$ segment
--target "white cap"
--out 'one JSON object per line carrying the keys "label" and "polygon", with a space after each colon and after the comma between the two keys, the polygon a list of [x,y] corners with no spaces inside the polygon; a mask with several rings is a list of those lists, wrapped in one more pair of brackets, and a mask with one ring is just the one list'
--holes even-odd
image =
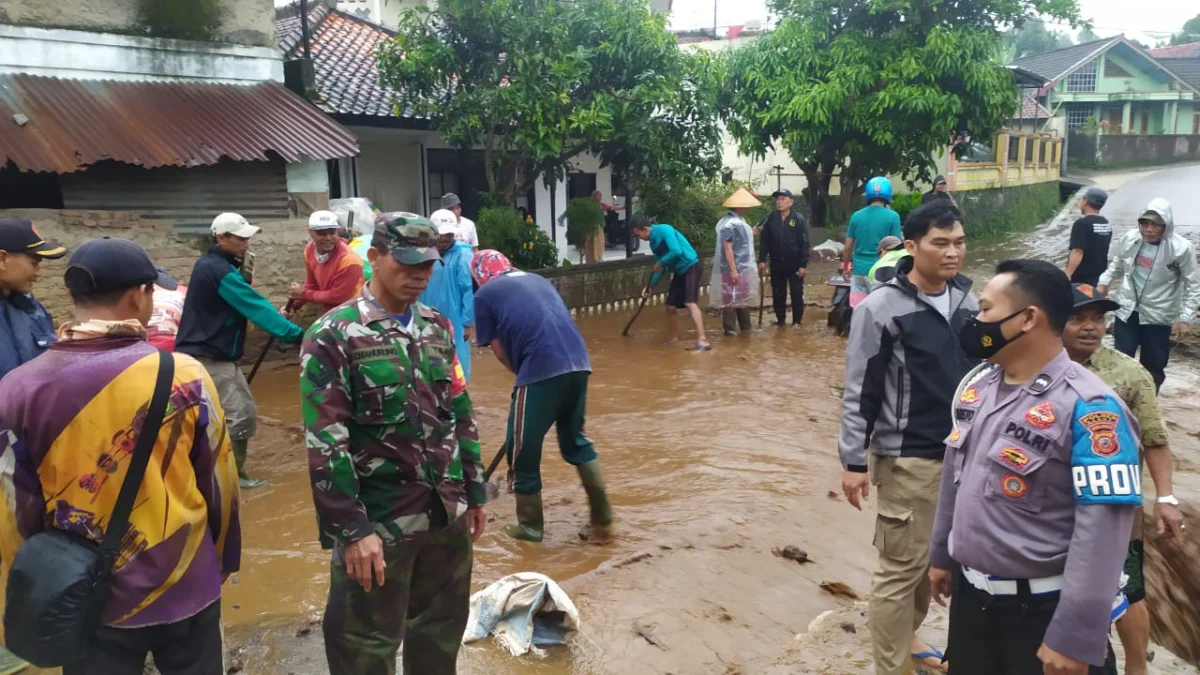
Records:
{"label": "white cap", "polygon": [[440,209],[430,215],[429,220],[433,225],[437,227],[439,235],[457,235],[461,233],[457,216],[452,212],[446,209]]}
{"label": "white cap", "polygon": [[336,229],[340,227],[338,217],[333,212],[326,210],[312,212],[309,219],[309,230],[321,230]]}
{"label": "white cap", "polygon": [[214,219],[211,228],[213,236],[217,236],[225,234],[231,234],[238,237],[249,238],[257,234],[261,228],[251,225],[244,217],[239,214],[226,212],[219,215]]}

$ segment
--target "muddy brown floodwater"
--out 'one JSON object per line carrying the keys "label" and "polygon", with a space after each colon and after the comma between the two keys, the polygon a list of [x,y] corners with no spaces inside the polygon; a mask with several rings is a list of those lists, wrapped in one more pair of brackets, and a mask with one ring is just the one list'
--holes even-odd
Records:
{"label": "muddy brown floodwater", "polygon": [[[593,361],[587,428],[600,454],[618,522],[614,541],[602,547],[581,542],[576,535],[586,519],[586,500],[573,470],[558,457],[550,434],[543,460],[547,536],[541,545],[513,542],[501,528],[512,517],[513,501],[507,494],[488,506],[493,519],[475,551],[474,586],[477,590],[511,572],[538,571],[560,582],[578,605],[584,622],[578,639],[543,658],[512,657],[487,640],[462,648],[461,674],[715,673],[870,672],[861,607],[818,588],[824,581],[838,581],[865,595],[874,563],[872,504],[861,513],[829,493],[840,488],[836,446],[845,343],[826,330],[824,309],[809,307],[803,331],[770,328],[747,335],[715,338],[713,353],[694,355],[663,343],[662,306],[649,306],[627,339],[620,336],[628,311],[579,317]],[[326,673],[318,623],[327,592],[328,554],[318,548],[303,441],[293,428],[300,422],[296,365],[278,364],[260,374],[253,387],[262,415],[270,418],[251,447],[250,470],[272,481],[268,489],[244,493],[242,571],[226,589],[223,606],[228,638],[239,647],[246,673]],[[1188,364],[1174,363],[1163,396],[1174,449],[1181,460],[1176,494],[1197,495],[1200,423],[1194,414],[1200,380]],[[488,354],[478,353],[470,386],[488,462],[501,441],[513,377]],[[1043,236],[973,250],[971,269],[979,289],[996,259],[1045,245]],[[847,617],[819,645],[791,643],[828,609]],[[789,544],[804,550],[812,562],[802,565],[770,553]],[[809,301],[827,302],[829,289],[810,284]],[[827,279],[834,267],[814,264],[811,279]],[[945,618],[934,616],[931,631]]]}

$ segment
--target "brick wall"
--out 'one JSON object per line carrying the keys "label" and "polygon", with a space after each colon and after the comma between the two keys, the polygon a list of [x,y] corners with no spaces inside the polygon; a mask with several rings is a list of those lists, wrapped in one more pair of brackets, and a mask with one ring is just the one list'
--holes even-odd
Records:
{"label": "brick wall", "polygon": [[[182,283],[186,283],[196,260],[209,245],[205,237],[178,235],[170,222],[143,220],[136,212],[26,209],[0,210],[0,214],[30,219],[44,238],[58,241],[71,249],[90,239],[107,236],[132,240],[147,250],[157,263],[163,266]],[[278,307],[286,303],[289,283],[304,280],[303,248],[308,239],[306,220],[290,220],[255,223],[263,228],[250,248],[256,255],[255,286]],[[61,281],[67,258],[43,263],[41,276],[35,287],[35,294],[46,306],[58,324],[72,318],[73,308]],[[247,339],[246,354],[256,357],[267,337],[252,327]],[[297,319],[305,327],[317,317],[314,306],[306,309]],[[295,351],[294,347],[289,350],[279,350],[278,357]]]}

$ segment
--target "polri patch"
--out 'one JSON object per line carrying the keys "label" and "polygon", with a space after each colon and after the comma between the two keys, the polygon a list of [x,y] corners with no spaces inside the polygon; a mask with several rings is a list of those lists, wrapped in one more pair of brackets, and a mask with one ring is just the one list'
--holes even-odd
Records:
{"label": "polri patch", "polygon": [[966,405],[972,405],[978,402],[980,399],[978,392],[975,386],[970,386],[962,392],[959,398],[959,402]]}
{"label": "polri patch", "polygon": [[1027,490],[1026,481],[1019,476],[1014,474],[1008,474],[1001,480],[1001,489],[1004,495],[1010,498],[1016,499],[1024,496]]}
{"label": "polri patch", "polygon": [[1053,426],[1057,419],[1051,402],[1045,402],[1032,407],[1028,410],[1025,416],[1026,422],[1038,429],[1045,430]]}
{"label": "polri patch", "polygon": [[1022,449],[1011,446],[1006,446],[1000,451],[999,458],[1001,462],[1015,469],[1023,469],[1029,462],[1029,457]]}
{"label": "polri patch", "polygon": [[1102,457],[1111,457],[1120,451],[1120,444],[1115,430],[1121,417],[1116,413],[1108,411],[1095,411],[1082,416],[1077,420],[1089,433],[1091,440],[1091,448],[1093,453]]}
{"label": "polri patch", "polygon": [[1018,441],[1027,445],[1040,452],[1044,452],[1051,447],[1051,443],[1050,439],[1038,433],[1018,422],[1010,419],[1006,423],[1006,425],[1002,432],[1004,436],[1008,436]]}

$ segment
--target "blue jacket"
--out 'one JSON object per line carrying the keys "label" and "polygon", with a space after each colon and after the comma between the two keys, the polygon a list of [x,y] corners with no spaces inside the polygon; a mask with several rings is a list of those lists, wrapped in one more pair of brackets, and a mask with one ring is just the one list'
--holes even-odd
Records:
{"label": "blue jacket", "polygon": [[698,262],[698,257],[694,249],[685,237],[673,227],[667,224],[656,224],[651,226],[650,231],[649,245],[658,263],[663,269],[653,274],[650,283],[651,287],[658,282],[666,271],[670,271],[676,275],[684,274]]}
{"label": "blue jacket", "polygon": [[56,339],[54,324],[50,315],[43,305],[30,294],[13,293],[7,296],[0,294],[0,378],[24,363],[33,359],[47,349]]}
{"label": "blue jacket", "polygon": [[300,343],[304,330],[282,316],[275,306],[251,286],[243,277],[237,260],[214,245],[194,265],[176,339],[176,351],[195,357],[216,361],[238,361],[242,358],[248,320],[283,343]]}
{"label": "blue jacket", "polygon": [[420,302],[433,308],[445,316],[452,322],[457,355],[462,366],[465,378],[469,380],[471,365],[471,345],[464,337],[464,327],[474,327],[474,294],[469,262],[473,254],[471,246],[462,242],[457,242],[442,254],[442,265],[436,265],[428,286],[420,297]]}

